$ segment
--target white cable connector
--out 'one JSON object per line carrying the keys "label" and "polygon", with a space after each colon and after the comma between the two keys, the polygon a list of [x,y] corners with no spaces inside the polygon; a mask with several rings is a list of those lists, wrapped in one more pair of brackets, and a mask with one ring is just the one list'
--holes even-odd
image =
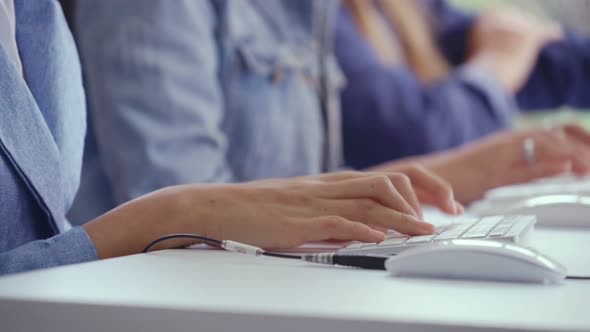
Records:
{"label": "white cable connector", "polygon": [[253,246],[238,242],[229,240],[225,240],[223,241],[222,242],[221,247],[229,251],[234,252],[252,255],[258,256],[263,254],[264,250],[258,247]]}

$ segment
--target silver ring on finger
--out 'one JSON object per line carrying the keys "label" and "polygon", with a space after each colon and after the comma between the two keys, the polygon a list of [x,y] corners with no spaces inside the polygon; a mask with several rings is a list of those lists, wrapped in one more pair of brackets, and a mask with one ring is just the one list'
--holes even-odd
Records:
{"label": "silver ring on finger", "polygon": [[534,139],[529,137],[530,138],[526,138],[523,142],[523,148],[524,158],[529,166],[529,167],[533,167],[534,166],[536,161],[535,158],[535,141]]}

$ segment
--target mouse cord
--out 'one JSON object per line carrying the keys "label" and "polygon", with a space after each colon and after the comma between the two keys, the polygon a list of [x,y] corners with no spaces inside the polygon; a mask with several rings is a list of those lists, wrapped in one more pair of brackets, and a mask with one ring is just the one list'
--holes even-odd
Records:
{"label": "mouse cord", "polygon": [[[365,269],[380,270],[385,270],[385,261],[389,256],[359,255],[344,255],[333,252],[317,253],[300,255],[279,253],[266,251],[261,248],[234,241],[228,240],[221,241],[216,239],[195,234],[189,234],[181,233],[179,234],[173,234],[161,237],[153,241],[144,248],[143,253],[149,252],[153,247],[162,242],[173,239],[193,239],[200,240],[207,244],[223,248],[228,251],[259,256],[266,256],[280,258],[302,260],[308,262],[329,265],[338,265]],[[590,276],[567,276],[566,279],[573,280],[590,280]]]}
{"label": "mouse cord", "polygon": [[566,279],[573,280],[590,280],[590,276],[566,276]]}
{"label": "mouse cord", "polygon": [[344,255],[333,252],[317,253],[297,255],[298,254],[286,254],[266,251],[258,247],[249,245],[235,241],[227,240],[222,241],[204,236],[193,234],[179,233],[181,234],[173,234],[161,237],[153,241],[144,248],[143,253],[149,252],[153,247],[162,242],[173,239],[194,239],[199,240],[207,244],[219,247],[229,251],[257,256],[266,256],[280,258],[293,259],[302,260],[308,262],[329,265],[338,265],[365,269],[380,270],[385,270],[385,261],[389,256],[357,255]]}

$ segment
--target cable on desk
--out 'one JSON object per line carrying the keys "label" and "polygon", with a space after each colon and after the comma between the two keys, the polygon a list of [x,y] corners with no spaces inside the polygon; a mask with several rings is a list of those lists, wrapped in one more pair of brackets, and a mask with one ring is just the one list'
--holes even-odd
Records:
{"label": "cable on desk", "polygon": [[203,241],[205,243],[210,244],[216,246],[222,246],[222,241],[215,239],[195,234],[181,233],[177,234],[172,234],[161,237],[155,240],[150,243],[144,248],[143,253],[149,252],[153,247],[162,242],[173,239],[181,239],[179,238],[188,239],[195,239]]}
{"label": "cable on desk", "polygon": [[263,254],[263,255],[271,257],[283,258],[292,259],[298,259],[298,260],[302,259],[301,255],[295,255],[278,253],[270,252],[266,252],[266,250]]}
{"label": "cable on desk", "polygon": [[[330,265],[338,265],[365,269],[380,270],[385,270],[385,262],[388,256],[354,255],[343,255],[332,252],[307,254],[300,255],[292,254],[286,254],[266,251],[261,248],[234,241],[228,240],[223,241],[195,234],[180,233],[164,236],[153,241],[144,248],[143,253],[147,253],[156,245],[164,241],[181,238],[201,240],[205,243],[223,248],[229,251],[259,256],[266,256],[279,258],[303,260],[307,262]],[[573,280],[590,280],[590,276],[567,276],[566,279]]]}
{"label": "cable on desk", "polygon": [[566,276],[566,279],[573,280],[590,280],[590,276]]}
{"label": "cable on desk", "polygon": [[343,255],[332,252],[328,253],[317,253],[300,255],[292,254],[287,254],[271,252],[266,251],[261,248],[230,240],[223,240],[223,241],[195,234],[190,234],[182,233],[164,236],[153,241],[144,248],[143,253],[146,253],[156,245],[167,240],[183,238],[200,240],[206,243],[221,247],[229,251],[258,256],[266,256],[280,258],[303,260],[307,262],[331,265],[337,265],[377,270],[385,270],[385,264],[386,256],[352,255]]}

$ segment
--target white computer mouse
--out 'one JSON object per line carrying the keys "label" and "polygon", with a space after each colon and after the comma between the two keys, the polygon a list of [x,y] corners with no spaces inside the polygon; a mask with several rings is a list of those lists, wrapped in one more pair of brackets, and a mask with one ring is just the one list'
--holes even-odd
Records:
{"label": "white computer mouse", "polygon": [[590,227],[590,196],[579,195],[575,194],[566,194],[564,195],[545,195],[521,199],[517,199],[511,202],[503,202],[485,201],[475,205],[470,211],[477,215],[490,215],[503,214],[507,215],[516,214],[520,214],[533,215],[537,216],[537,225],[546,226]]}
{"label": "white computer mouse", "polygon": [[421,246],[406,250],[401,253],[386,260],[385,267],[392,275],[403,277],[442,278],[496,281],[544,283],[558,283],[565,279],[567,272],[566,268],[554,260],[530,248],[488,240],[459,240],[444,241],[430,246]]}

